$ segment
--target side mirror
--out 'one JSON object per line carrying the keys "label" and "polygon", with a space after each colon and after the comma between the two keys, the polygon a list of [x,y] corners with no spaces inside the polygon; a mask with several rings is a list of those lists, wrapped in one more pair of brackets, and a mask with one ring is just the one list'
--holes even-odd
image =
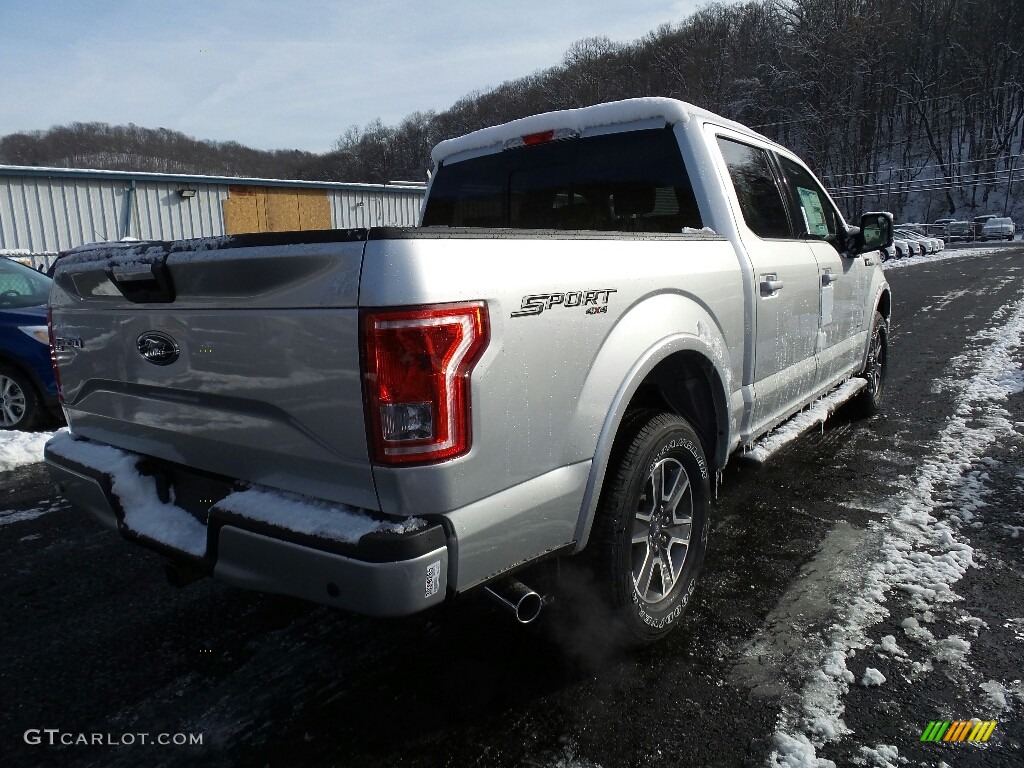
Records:
{"label": "side mirror", "polygon": [[851,256],[887,248],[893,244],[893,215],[888,212],[870,212],[862,215],[859,232],[853,235],[852,241]]}

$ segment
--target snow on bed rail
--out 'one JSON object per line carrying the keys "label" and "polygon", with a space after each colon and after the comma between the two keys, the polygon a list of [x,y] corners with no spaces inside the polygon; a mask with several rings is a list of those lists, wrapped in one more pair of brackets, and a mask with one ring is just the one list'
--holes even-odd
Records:
{"label": "snow on bed rail", "polygon": [[[173,503],[159,500],[155,478],[140,473],[137,468],[138,455],[108,446],[77,440],[65,432],[56,436],[48,445],[51,452],[83,466],[108,474],[112,481],[112,490],[124,511],[127,528],[144,537],[198,557],[205,555],[207,528],[187,511]],[[333,504],[269,488],[255,486],[246,490],[231,493],[216,505],[245,519],[267,523],[290,531],[353,544],[366,534],[378,532],[403,533],[417,530],[427,525],[422,519],[414,518],[395,523],[378,521],[361,509],[340,504]]]}
{"label": "snow on bed rail", "polygon": [[148,266],[161,260],[166,256],[186,249],[190,252],[197,252],[215,250],[222,247],[231,240],[231,236],[215,236],[211,237],[171,241],[139,241],[101,242],[80,246],[65,253],[59,260],[60,267],[63,271],[72,273],[92,269],[100,262],[106,262],[106,266],[113,267]]}
{"label": "snow on bed rail", "polygon": [[797,414],[774,431],[754,443],[752,447],[744,453],[745,457],[760,462],[768,460],[773,454],[811,428],[820,424],[823,425],[835,410],[863,389],[868,384],[865,379],[851,378],[834,391],[811,404],[807,409]]}

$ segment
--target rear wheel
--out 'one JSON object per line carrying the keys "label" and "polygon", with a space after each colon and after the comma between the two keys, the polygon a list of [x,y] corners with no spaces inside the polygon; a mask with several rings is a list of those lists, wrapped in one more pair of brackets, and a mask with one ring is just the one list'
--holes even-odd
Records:
{"label": "rear wheel", "polygon": [[642,643],[654,641],[670,631],[687,606],[693,593],[707,544],[710,500],[709,472],[700,440],[690,425],[681,417],[656,411],[640,411],[627,418],[617,440],[596,519],[592,546],[601,590],[627,640]]}
{"label": "rear wheel", "polygon": [[11,430],[28,430],[35,426],[41,411],[38,395],[28,376],[14,367],[3,365],[0,368],[0,429]]}

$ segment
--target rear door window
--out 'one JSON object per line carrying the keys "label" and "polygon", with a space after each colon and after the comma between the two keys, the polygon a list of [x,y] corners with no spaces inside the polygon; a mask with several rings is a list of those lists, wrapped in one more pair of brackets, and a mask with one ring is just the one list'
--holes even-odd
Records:
{"label": "rear door window", "polygon": [[538,145],[519,147],[442,166],[430,190],[423,221],[423,226],[474,227],[506,227],[523,229],[579,230],[680,233],[684,228],[700,229],[703,225],[695,196],[674,133],[667,128],[615,133],[602,136],[563,139]]}
{"label": "rear door window", "polygon": [[764,239],[792,239],[794,235],[780,188],[767,151],[724,137],[718,137],[718,143],[730,175],[745,223],[754,234]]}

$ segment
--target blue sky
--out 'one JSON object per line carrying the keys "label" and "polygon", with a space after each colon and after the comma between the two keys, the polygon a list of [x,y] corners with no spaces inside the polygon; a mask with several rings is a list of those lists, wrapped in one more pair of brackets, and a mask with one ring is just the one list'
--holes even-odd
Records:
{"label": "blue sky", "polygon": [[586,36],[606,36],[621,43],[641,37],[661,24],[679,22],[707,2],[703,0],[525,0],[501,5],[469,0],[402,2],[395,0],[332,2],[308,0],[171,0],[0,0],[0,135],[81,120],[168,128],[206,139],[233,140],[255,147],[327,151],[350,124],[364,125],[378,117],[389,125],[416,111],[442,110],[462,96],[557,64],[571,43]]}

